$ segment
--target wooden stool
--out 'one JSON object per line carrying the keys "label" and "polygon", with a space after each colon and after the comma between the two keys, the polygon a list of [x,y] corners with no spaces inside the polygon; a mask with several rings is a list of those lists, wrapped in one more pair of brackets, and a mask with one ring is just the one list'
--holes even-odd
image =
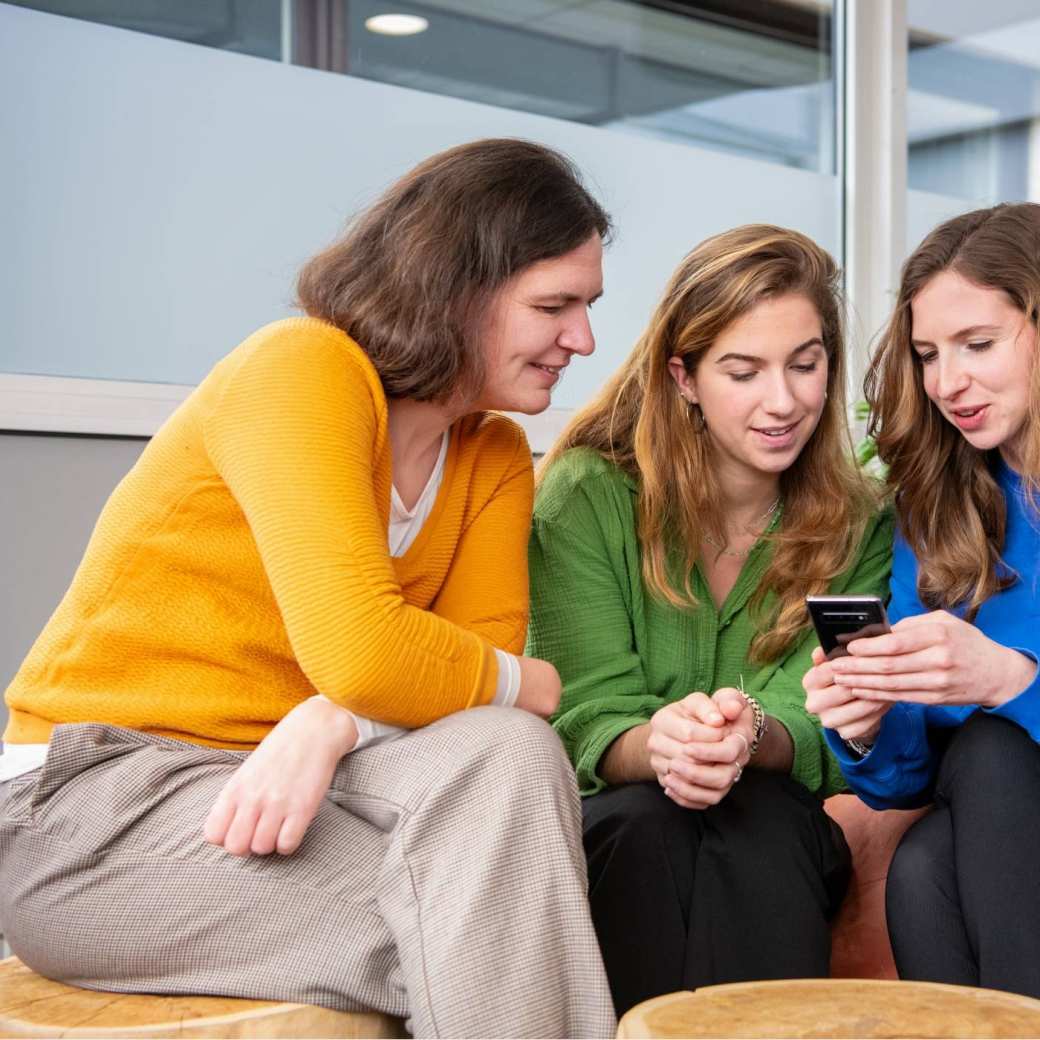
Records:
{"label": "wooden stool", "polygon": [[13,957],[0,961],[0,1037],[225,1038],[397,1038],[407,1036],[402,1021],[376,1012],[347,1013],[301,1004],[217,997],[121,994],[85,990],[42,978]]}
{"label": "wooden stool", "polygon": [[741,983],[706,987],[693,992],[678,992],[643,1002],[625,1013],[618,1028],[617,1038],[860,1038],[991,1038],[1040,1037],[1040,1001],[1003,992],[959,986],[880,980],[811,979]]}

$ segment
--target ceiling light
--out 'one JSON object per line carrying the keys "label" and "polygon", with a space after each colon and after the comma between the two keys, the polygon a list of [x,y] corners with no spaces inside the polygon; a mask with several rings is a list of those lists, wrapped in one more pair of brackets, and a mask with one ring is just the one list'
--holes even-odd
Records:
{"label": "ceiling light", "polygon": [[424,32],[428,27],[428,20],[420,16],[404,14],[382,14],[366,18],[365,28],[374,33],[392,36],[406,36]]}

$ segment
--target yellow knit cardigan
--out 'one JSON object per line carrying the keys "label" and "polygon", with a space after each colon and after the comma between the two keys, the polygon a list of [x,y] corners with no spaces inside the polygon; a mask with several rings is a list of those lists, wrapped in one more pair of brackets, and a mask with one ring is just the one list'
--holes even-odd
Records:
{"label": "yellow knit cardigan", "polygon": [[392,473],[386,401],[378,376],[363,351],[338,328],[305,317],[277,322],[256,332],[219,364],[159,431],[105,505],[73,583],[6,692],[11,717],[4,739],[16,743],[44,743],[57,723],[99,721],[222,748],[251,749],[296,703],[318,691],[362,715],[410,728],[493,699],[498,672],[493,647],[521,653],[527,624],[527,546],[532,498],[532,460],[521,429],[502,415],[474,414],[455,424],[434,510],[404,557],[390,558],[387,545]]}

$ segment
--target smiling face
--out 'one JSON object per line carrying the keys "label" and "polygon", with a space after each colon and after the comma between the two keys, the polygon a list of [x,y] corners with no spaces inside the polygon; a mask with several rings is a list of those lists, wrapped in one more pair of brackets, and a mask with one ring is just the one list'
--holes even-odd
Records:
{"label": "smiling face", "polygon": [[1019,445],[1028,417],[1030,377],[1036,354],[1036,331],[1003,290],[981,286],[948,269],[929,280],[912,300],[912,346],[921,363],[924,391],[945,417],[958,428],[967,441],[981,451],[997,448],[1010,465],[1017,466]]}
{"label": "smiling face", "polygon": [[670,359],[669,370],[687,400],[700,406],[710,441],[719,457],[720,477],[728,474],[742,480],[778,475],[791,466],[815,430],[826,402],[828,359],[822,340],[822,323],[815,305],[803,295],[789,294],[764,300],[726,327],[700,358],[694,373],[687,374],[679,357]]}
{"label": "smiling face", "polygon": [[575,354],[591,355],[594,343],[587,310],[602,293],[602,242],[596,233],[583,244],[562,256],[533,264],[512,278],[497,291],[488,309],[481,330],[481,344],[487,355],[487,377],[475,409],[492,409],[535,414],[549,407],[551,394]]}

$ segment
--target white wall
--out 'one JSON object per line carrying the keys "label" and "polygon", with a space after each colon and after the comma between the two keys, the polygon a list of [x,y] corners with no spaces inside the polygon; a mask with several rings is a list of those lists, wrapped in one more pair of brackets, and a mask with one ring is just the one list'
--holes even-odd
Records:
{"label": "white wall", "polygon": [[[0,434],[0,486],[3,490],[4,507],[0,511],[0,572],[3,592],[0,596],[0,695],[6,687],[30,647],[64,594],[81,556],[100,510],[112,489],[135,462],[145,442],[140,440]],[[0,734],[6,721],[6,712],[0,696]]]}

